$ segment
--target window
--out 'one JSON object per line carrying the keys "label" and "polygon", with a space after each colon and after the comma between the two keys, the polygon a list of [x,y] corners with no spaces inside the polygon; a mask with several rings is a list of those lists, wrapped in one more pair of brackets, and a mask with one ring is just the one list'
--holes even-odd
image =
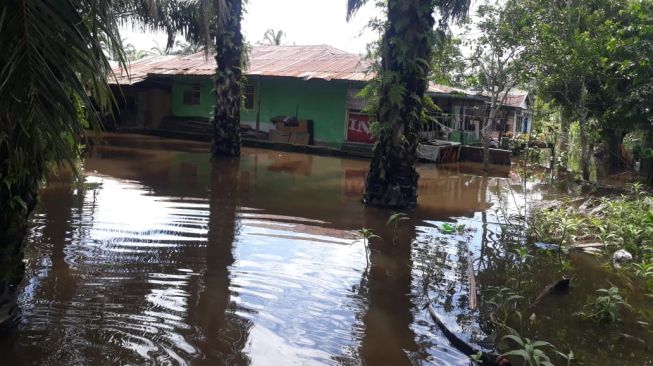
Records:
{"label": "window", "polygon": [[201,85],[199,84],[193,84],[192,87],[186,89],[183,93],[183,104],[186,105],[195,106],[200,105]]}
{"label": "window", "polygon": [[250,110],[254,109],[254,104],[256,92],[256,89],[254,85],[246,85],[244,92],[244,99],[245,97],[244,107],[245,109]]}

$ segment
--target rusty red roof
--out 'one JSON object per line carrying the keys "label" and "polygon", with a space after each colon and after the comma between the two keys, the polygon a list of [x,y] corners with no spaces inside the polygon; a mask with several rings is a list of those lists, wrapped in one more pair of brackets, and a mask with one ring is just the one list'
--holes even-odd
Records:
{"label": "rusty red roof", "polygon": [[429,81],[428,91],[429,93],[444,94],[462,94],[468,96],[478,96],[472,91],[453,87],[434,83]]}
{"label": "rusty red roof", "polygon": [[259,46],[252,49],[250,57],[250,64],[246,72],[249,75],[279,76],[294,77],[306,79],[315,78],[329,80],[346,80],[367,81],[373,76],[367,72],[370,64],[363,56],[346,52],[327,45],[319,45],[317,46]]}
{"label": "rusty red roof", "polygon": [[115,76],[115,80],[111,75],[109,78],[109,82],[113,84],[128,85],[132,85],[145,80],[149,72],[161,65],[163,65],[174,60],[180,56],[166,55],[164,56],[148,56],[135,61],[130,62],[127,66],[129,70],[129,74],[123,69],[119,67],[114,67],[112,70]]}
{"label": "rusty red roof", "polygon": [[[529,97],[529,92],[513,88],[509,91],[504,104],[503,105],[505,106],[524,109],[529,109],[527,101]],[[483,92],[478,94],[488,98],[492,97],[490,92]]]}
{"label": "rusty red roof", "polygon": [[526,103],[528,96],[528,92],[522,91],[511,91],[508,95],[505,104],[507,106],[513,107],[517,108],[528,109],[528,105]]}
{"label": "rusty red roof", "polygon": [[[319,45],[317,46],[255,46],[250,50],[249,61],[245,74],[251,76],[255,75],[285,77],[293,77],[305,79],[344,80],[366,81],[372,78],[371,74],[367,73],[370,63],[362,56],[346,52],[330,46]],[[151,56],[129,63],[129,78],[125,71],[118,68],[113,70],[117,77],[118,84],[131,85],[142,81],[149,75],[170,75],[209,76],[214,74],[215,64],[213,57],[205,58],[204,52],[183,56]]]}
{"label": "rusty red roof", "polygon": [[[368,81],[375,75],[369,71],[370,61],[358,54],[354,54],[326,45],[303,45],[301,46],[255,46],[250,49],[249,64],[244,74],[250,76],[292,77],[306,79]],[[215,71],[215,59],[211,56],[206,58],[204,52],[190,55],[179,55],[149,56],[128,64],[129,74],[119,68],[113,68],[118,85],[132,85],[143,81],[149,76],[212,76]],[[487,93],[481,93],[437,84],[429,83],[428,92],[439,94],[461,94],[472,97],[488,97]],[[521,91],[510,92],[506,105],[519,108],[523,106],[529,93]]]}

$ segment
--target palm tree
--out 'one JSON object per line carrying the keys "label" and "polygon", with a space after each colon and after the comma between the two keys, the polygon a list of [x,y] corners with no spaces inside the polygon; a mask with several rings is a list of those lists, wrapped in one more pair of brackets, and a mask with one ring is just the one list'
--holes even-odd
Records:
{"label": "palm tree", "polygon": [[[423,120],[423,106],[424,96],[427,89],[431,55],[435,41],[434,32],[435,20],[432,13],[436,8],[440,14],[439,27],[445,27],[450,20],[459,20],[466,15],[469,7],[469,0],[387,0],[387,19],[380,45],[380,61],[374,86],[376,90],[376,101],[375,112],[378,123],[376,130],[377,141],[374,147],[374,154],[365,182],[364,203],[372,205],[402,208],[415,206],[417,202],[417,185],[419,176],[415,169],[416,154],[419,127]],[[362,6],[365,0],[348,0],[348,19]]]}
{"label": "palm tree", "polygon": [[174,45],[178,48],[173,54],[180,55],[189,55],[197,53],[203,50],[206,45],[204,44],[192,41],[187,43],[188,42],[183,42],[177,41]]}
{"label": "palm tree", "polygon": [[161,47],[157,41],[154,41],[155,45],[155,46],[151,48],[149,52],[146,54],[158,56],[169,55],[171,54],[171,48],[167,47]]}
{"label": "palm tree", "polygon": [[22,244],[27,232],[28,215],[36,204],[38,189],[47,167],[54,163],[71,163],[80,155],[79,140],[88,124],[98,126],[98,113],[110,109],[111,95],[106,76],[110,74],[111,67],[103,49],[103,45],[112,51],[113,56],[124,66],[125,58],[119,34],[115,9],[110,1],[82,0],[7,0],[0,3],[0,44],[12,51],[0,53],[0,203],[0,298],[0,331],[10,328],[20,320],[20,312],[17,306],[17,287],[22,278],[24,270]]}
{"label": "palm tree", "polygon": [[[220,29],[220,15],[224,13],[224,0],[213,0],[216,17],[207,20],[208,0],[5,0],[0,3],[0,43],[9,51],[0,53],[0,333],[13,327],[20,320],[20,311],[17,305],[17,288],[23,276],[24,269],[22,249],[28,226],[28,215],[36,205],[38,189],[49,166],[67,164],[76,171],[74,162],[80,155],[81,137],[88,127],[98,129],[100,115],[111,110],[113,99],[108,82],[112,70],[107,54],[111,55],[122,67],[126,67],[126,57],[118,29],[119,21],[128,18],[154,29],[168,30],[168,49],[172,46],[176,29],[181,31],[188,40],[207,40],[211,24]],[[233,93],[224,98],[239,106],[239,94],[235,97]],[[221,70],[232,71],[221,63]],[[234,34],[241,34],[239,25]],[[240,14],[240,0],[236,8]]]}
{"label": "palm tree", "polygon": [[148,56],[150,53],[144,50],[137,50],[133,44],[129,43],[129,44],[124,45],[123,50],[124,48],[125,55],[129,61],[135,61]]}
{"label": "palm tree", "polygon": [[240,153],[240,115],[242,71],[244,60],[243,37],[241,31],[241,23],[243,11],[242,0],[158,0],[159,6],[152,9],[146,6],[151,0],[131,0],[137,4],[134,8],[127,12],[132,18],[153,29],[164,29],[169,33],[166,48],[173,48],[176,31],[180,31],[189,43],[204,43],[207,56],[211,48],[209,43],[213,42],[216,51],[215,100],[213,119],[213,156],[227,156],[238,157]]}
{"label": "palm tree", "polygon": [[214,131],[212,152],[214,157],[223,156],[240,157],[240,116],[242,72],[244,60],[243,36],[241,32],[242,8],[242,0],[224,0],[223,7],[217,9],[224,9],[224,25],[217,27],[215,38],[216,51],[215,98],[213,124]]}
{"label": "palm tree", "polygon": [[282,41],[285,36],[284,30],[280,30],[276,31],[273,29],[268,29],[264,34],[264,36],[263,43],[269,45],[278,46],[282,44]]}

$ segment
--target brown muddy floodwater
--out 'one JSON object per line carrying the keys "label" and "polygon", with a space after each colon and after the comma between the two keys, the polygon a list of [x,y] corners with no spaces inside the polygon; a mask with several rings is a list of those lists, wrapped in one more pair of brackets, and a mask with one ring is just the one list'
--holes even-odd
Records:
{"label": "brown muddy floodwater", "polygon": [[[363,206],[360,201],[368,162],[256,149],[243,149],[242,159],[210,162],[206,144],[131,135],[108,135],[84,162],[84,183],[69,184],[65,179],[54,180],[42,192],[41,202],[35,213],[26,252],[27,270],[20,299],[24,317],[18,332],[0,341],[1,365],[468,365],[468,359],[449,345],[423,306],[433,300],[449,326],[466,338],[481,337],[478,311],[468,310],[468,256],[479,276],[480,286],[491,282],[497,267],[484,256],[495,241],[498,215],[520,199],[520,178],[514,173],[490,177],[469,174],[463,165],[446,168],[420,167],[419,208],[407,213],[411,219],[400,224],[396,245],[392,245],[393,231],[385,224],[391,212]],[[557,334],[561,322],[581,349],[575,352],[590,355],[588,364],[600,364],[605,355],[592,356],[595,335],[586,333],[566,314],[547,334]],[[385,239],[374,243],[368,271],[363,244],[355,232],[362,227],[371,228]],[[471,234],[465,238],[443,235],[437,228],[443,222],[465,224]],[[584,279],[600,276],[600,268],[594,262],[585,265]],[[624,348],[616,359],[631,356],[645,364],[635,349]],[[536,288],[554,279],[543,269]],[[541,198],[537,184],[531,184],[531,196]],[[577,294],[575,302],[584,302],[584,294]]]}

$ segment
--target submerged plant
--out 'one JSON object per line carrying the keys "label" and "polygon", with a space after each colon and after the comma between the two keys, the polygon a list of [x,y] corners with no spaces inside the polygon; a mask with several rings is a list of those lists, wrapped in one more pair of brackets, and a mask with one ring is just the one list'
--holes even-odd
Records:
{"label": "submerged plant", "polygon": [[586,227],[586,218],[571,211],[563,208],[559,208],[554,210],[543,210],[536,213],[531,221],[531,234],[536,236],[537,238],[546,242],[551,242],[563,245],[569,244],[573,240],[574,236],[578,235],[585,231]]}
{"label": "submerged plant", "polygon": [[530,338],[522,336],[519,332],[503,323],[499,322],[494,323],[508,333],[500,339],[508,345],[509,350],[503,353],[500,357],[518,357],[522,359],[522,364],[529,366],[554,366],[551,356],[556,355],[565,360],[568,366],[576,360],[572,350],[567,354],[561,352],[552,344],[548,342],[540,340],[533,340]]}
{"label": "submerged plant", "polygon": [[448,223],[443,223],[439,228],[442,233],[447,234],[452,234],[456,232],[456,230],[454,226]]}
{"label": "submerged plant", "polygon": [[520,348],[509,351],[503,354],[503,356],[513,356],[522,357],[524,365],[535,366],[555,366],[546,352],[552,352],[557,355],[566,360],[566,365],[572,365],[575,360],[573,350],[566,354],[558,351],[556,347],[549,342],[541,341],[532,341],[528,338],[523,338],[517,334],[513,334],[502,337],[511,340],[519,346]]}
{"label": "submerged plant", "polygon": [[394,212],[394,214],[393,212],[389,218],[388,217],[387,225],[393,225],[393,245],[396,245],[398,240],[398,234],[399,222],[402,221],[407,220],[410,218],[406,215],[407,214]]}
{"label": "submerged plant", "polygon": [[465,226],[464,224],[454,225],[447,223],[443,223],[439,228],[440,231],[444,234],[453,234],[457,233],[461,234],[464,232]]}
{"label": "submerged plant", "polygon": [[358,232],[361,236],[363,239],[363,244],[365,249],[366,267],[366,268],[369,267],[369,247],[368,243],[371,238],[380,238],[379,236],[374,234],[372,230],[373,229],[366,228],[362,228],[358,230]]}
{"label": "submerged plant", "polygon": [[578,315],[596,322],[603,323],[614,323],[620,320],[619,312],[623,308],[630,308],[630,306],[623,297],[622,297],[618,288],[614,286],[608,289],[599,289],[596,291],[599,295],[596,299],[588,302],[585,306],[583,311],[576,313]]}
{"label": "submerged plant", "polygon": [[521,319],[521,313],[515,309],[520,301],[524,299],[524,297],[520,295],[514,290],[508,287],[495,287],[493,286],[488,288],[489,297],[486,303],[494,308],[492,312],[495,316],[494,322],[501,325],[505,324],[512,313],[516,314],[520,321]]}
{"label": "submerged plant", "polygon": [[503,354],[503,356],[516,356],[522,358],[524,365],[535,366],[554,366],[550,358],[544,350],[556,351],[554,346],[551,343],[543,341],[532,341],[528,338],[523,338],[515,332],[515,334],[510,334],[503,337],[504,340],[510,340],[520,347],[515,349],[514,349]]}
{"label": "submerged plant", "polygon": [[520,289],[522,283],[523,275],[526,270],[530,270],[529,260],[534,257],[528,253],[528,247],[520,247],[514,250],[515,255],[516,253],[516,261],[520,265],[516,266],[517,272],[517,286],[516,284],[517,289]]}

